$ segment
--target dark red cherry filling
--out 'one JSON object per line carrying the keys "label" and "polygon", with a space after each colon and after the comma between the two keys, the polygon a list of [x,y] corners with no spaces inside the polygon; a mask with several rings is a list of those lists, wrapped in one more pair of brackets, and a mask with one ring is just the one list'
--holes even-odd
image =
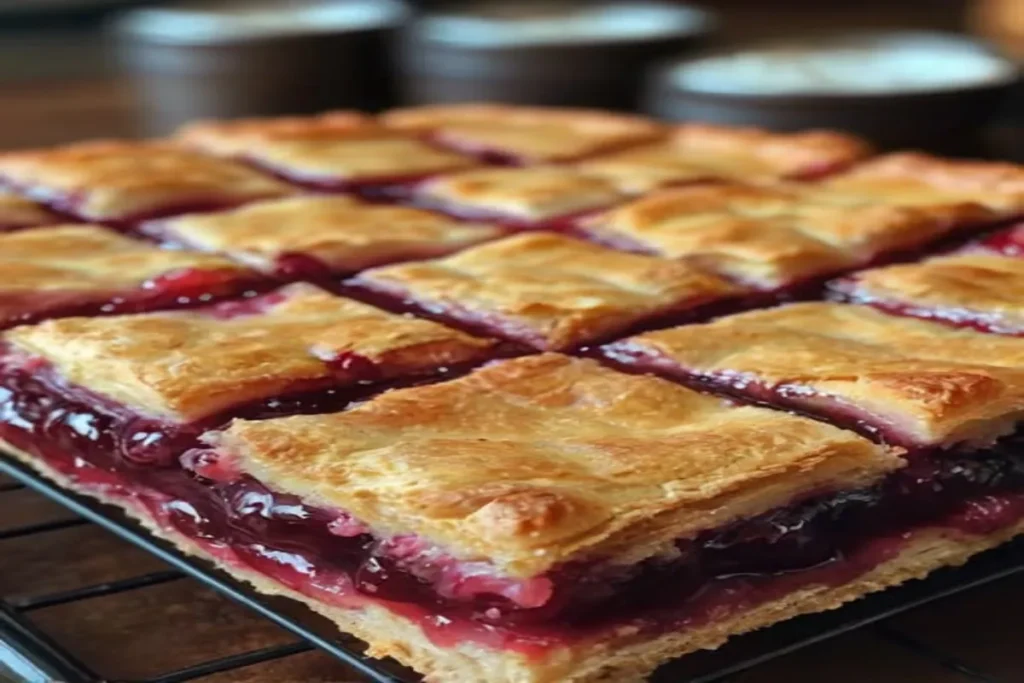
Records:
{"label": "dark red cherry filling", "polygon": [[1024,257],[1024,224],[1020,224],[1005,230],[997,232],[978,242],[976,246],[982,250],[993,251],[1003,255],[1015,257]]}
{"label": "dark red cherry filling", "polygon": [[0,293],[0,329],[49,319],[76,316],[100,316],[201,307],[231,297],[250,298],[278,283],[250,272],[226,269],[214,270],[187,268],[166,273],[145,282],[136,289],[114,293],[106,292],[98,294],[85,291],[36,291],[28,293]]}
{"label": "dark red cherry filling", "polygon": [[198,425],[170,425],[133,414],[130,410],[64,384],[43,366],[22,361],[0,365],[0,439],[34,456],[83,487],[143,508],[159,523],[194,541],[222,560],[252,570],[325,603],[354,608],[372,599],[417,622],[442,646],[466,640],[538,655],[559,644],[597,636],[622,625],[650,633],[685,628],[782,595],[810,582],[841,585],[896,555],[914,530],[936,526],[973,534],[992,534],[1024,519],[1024,435],[1015,433],[980,453],[915,451],[908,466],[866,489],[818,495],[750,519],[677,541],[671,551],[635,565],[616,566],[607,562],[570,563],[534,579],[507,578],[486,562],[461,561],[416,536],[375,537],[372,530],[343,511],[309,505],[296,496],[279,492],[243,473],[229,456],[197,445]]}

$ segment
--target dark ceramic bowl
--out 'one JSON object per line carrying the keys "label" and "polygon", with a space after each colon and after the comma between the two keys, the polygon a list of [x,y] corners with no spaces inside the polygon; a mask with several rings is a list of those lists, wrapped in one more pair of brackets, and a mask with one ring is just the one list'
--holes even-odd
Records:
{"label": "dark ceramic bowl", "polygon": [[141,9],[126,13],[114,23],[119,62],[132,79],[145,110],[147,134],[162,134],[196,118],[217,118],[311,112],[334,108],[379,109],[393,104],[394,97],[387,53],[392,35],[408,16],[406,6],[396,0],[337,0],[273,5],[258,3]]}
{"label": "dark ceramic bowl", "polygon": [[[786,131],[816,128],[838,129],[863,135],[883,147],[913,147],[953,153],[974,149],[978,130],[1000,111],[1000,105],[1020,79],[1015,64],[982,43],[960,36],[906,32],[840,38],[808,45],[834,45],[852,39],[855,45],[879,45],[878,40],[893,45],[917,45],[929,50],[950,50],[947,54],[929,59],[927,54],[902,53],[901,64],[887,63],[867,54],[859,66],[856,52],[845,53],[829,84],[816,88],[812,82],[800,83],[801,75],[788,71],[789,83],[776,88],[769,81],[787,69],[773,68],[772,63],[746,62],[737,67],[737,53],[718,52],[661,65],[649,77],[644,99],[644,111],[669,120],[694,120],[757,126]],[[780,58],[801,59],[793,47],[783,53],[776,45],[768,46]],[[729,63],[743,71],[742,77],[729,76]],[[710,59],[717,59],[718,68],[707,68]],[[759,68],[763,73],[760,83],[755,83]],[[907,83],[916,78],[924,82]]]}
{"label": "dark ceramic bowl", "polygon": [[422,15],[401,32],[395,50],[400,93],[404,102],[414,104],[437,102],[488,101],[529,104],[615,108],[634,108],[638,102],[642,81],[641,74],[657,61],[697,45],[712,32],[714,21],[709,13],[687,5],[653,0],[632,1],[589,3],[479,3]]}

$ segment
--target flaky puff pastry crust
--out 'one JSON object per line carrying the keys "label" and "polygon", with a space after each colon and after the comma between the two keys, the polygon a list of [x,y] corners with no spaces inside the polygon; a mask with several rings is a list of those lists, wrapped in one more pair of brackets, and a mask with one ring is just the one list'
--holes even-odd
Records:
{"label": "flaky puff pastry crust", "polygon": [[797,404],[827,417],[855,415],[917,445],[950,444],[966,440],[988,442],[1010,431],[1024,415],[1024,339],[950,328],[941,324],[884,314],[869,307],[835,303],[806,303],[724,317],[707,324],[684,326],[648,333],[609,345],[612,351],[641,357],[658,368],[724,380],[743,394],[765,385],[788,405]]}
{"label": "flaky puff pastry crust", "polygon": [[822,185],[845,193],[860,194],[867,198],[924,206],[954,202],[971,202],[983,205],[1000,214],[1016,215],[1024,211],[1024,165],[1000,162],[951,160],[914,152],[900,152],[877,157],[824,181]]}
{"label": "flaky puff pastry crust", "polygon": [[604,155],[599,155],[580,163],[580,168],[586,172],[611,179],[627,192],[645,192],[664,185],[710,179],[726,179],[757,181],[806,177],[840,169],[870,154],[871,148],[866,142],[853,136],[831,131],[807,131],[796,133],[778,133],[756,128],[691,123],[675,127],[665,140]]}
{"label": "flaky puff pastry crust", "polygon": [[357,112],[339,111],[308,117],[263,118],[196,122],[183,127],[176,136],[185,143],[212,153],[245,158],[297,178],[319,179],[356,180],[410,176],[467,168],[478,163],[468,157],[428,144],[409,134],[385,128],[368,116]]}
{"label": "flaky puff pastry crust", "polygon": [[723,182],[662,190],[583,221],[584,228],[602,240],[619,246],[639,248],[672,257],[689,257],[737,280],[763,286],[776,286],[818,274],[834,271],[869,260],[883,252],[927,243],[966,223],[991,217],[990,212],[977,204],[957,203],[920,207],[881,202],[805,185],[777,185],[762,187]]}
{"label": "flaky puff pastry crust", "polygon": [[160,222],[152,227],[157,234],[199,249],[223,253],[263,271],[274,271],[279,258],[291,254],[301,254],[314,257],[337,271],[349,272],[400,260],[441,256],[459,249],[504,234],[494,226],[462,222],[430,212],[406,207],[367,204],[342,196],[304,196],[249,204],[231,211],[183,216]]}
{"label": "flaky puff pastry crust", "polygon": [[561,349],[613,334],[644,318],[678,309],[689,308],[743,291],[738,287],[691,264],[653,257],[620,252],[580,240],[549,233],[528,233],[477,246],[443,259],[396,265],[370,270],[357,277],[356,282],[471,322],[477,322],[501,330],[504,335],[544,349]]}
{"label": "flaky puff pastry crust", "polygon": [[492,151],[507,153],[520,160],[532,162],[566,160],[616,147],[653,139],[662,133],[663,125],[646,118],[585,109],[528,107],[490,104],[460,104],[456,105],[436,105],[394,110],[384,113],[380,118],[385,125],[396,129],[431,133],[439,140],[460,148],[482,152]]}
{"label": "flaky puff pastry crust", "polygon": [[758,408],[735,407],[660,379],[617,372],[594,362],[550,353],[493,363],[455,381],[388,392],[340,414],[238,422],[205,438],[247,471],[276,489],[300,495],[309,501],[345,510],[381,534],[414,533],[465,559],[485,559],[513,577],[536,576],[567,560],[599,557],[629,564],[669,548],[673,540],[781,505],[806,491],[860,486],[903,464],[901,458],[849,432],[803,418]]}
{"label": "flaky puff pastry crust", "polygon": [[688,653],[717,648],[733,636],[752,631],[801,615],[831,610],[863,596],[924,576],[941,567],[962,565],[973,555],[1006,542],[1024,532],[1024,521],[985,535],[968,534],[954,529],[929,528],[907,533],[899,550],[881,564],[840,585],[812,581],[776,599],[719,615],[705,624],[652,636],[629,627],[566,647],[557,647],[537,658],[467,642],[439,646],[415,623],[371,601],[359,609],[336,608],[311,598],[266,577],[223,554],[216,556],[193,540],[154,520],[150,512],[135,500],[104,490],[81,486],[29,454],[0,441],[0,447],[64,487],[121,507],[156,535],[173,543],[182,551],[214,562],[225,572],[248,583],[264,594],[288,597],[301,602],[333,622],[343,632],[352,634],[369,644],[367,655],[380,658],[391,657],[423,674],[432,683],[643,683],[658,665]]}
{"label": "flaky puff pastry crust", "polygon": [[438,177],[422,184],[418,189],[418,194],[429,201],[454,210],[467,209],[484,214],[506,215],[510,217],[529,220],[541,220],[607,206],[625,198],[612,183],[599,177],[587,175],[566,167],[550,166],[536,166],[523,168],[491,168],[471,170]]}
{"label": "flaky puff pastry crust", "polygon": [[299,284],[282,289],[259,311],[230,318],[201,310],[103,318],[70,318],[12,329],[2,337],[16,349],[51,362],[66,381],[145,413],[188,423],[238,404],[271,396],[315,382],[343,385],[367,379],[346,368],[346,357],[373,365],[379,378],[411,374],[483,357],[493,344],[426,321],[390,314],[360,303],[334,296],[309,285]]}
{"label": "flaky puff pastry crust", "polygon": [[835,284],[835,288],[856,300],[904,307],[915,315],[945,319],[955,322],[959,320],[981,322],[998,331],[1024,331],[1024,259],[980,252],[943,256],[916,263],[896,265],[863,271],[853,277]]}
{"label": "flaky puff pastry crust", "polygon": [[286,185],[236,162],[205,155],[164,141],[111,141],[79,143],[55,148],[14,152],[0,155],[0,177],[41,201],[51,202],[87,218],[97,220],[116,220],[197,203],[238,203],[255,199],[282,196],[294,192]]}
{"label": "flaky puff pastry crust", "polygon": [[[13,292],[79,291],[85,293],[99,291],[115,291],[139,286],[157,276],[183,270],[215,270],[247,272],[230,260],[214,255],[160,249],[148,243],[132,239],[104,227],[74,224],[45,227],[0,235],[0,295]],[[0,301],[0,314],[4,307]]]}
{"label": "flaky puff pastry crust", "polygon": [[0,232],[12,229],[42,225],[62,223],[63,219],[36,203],[15,193],[0,190]]}

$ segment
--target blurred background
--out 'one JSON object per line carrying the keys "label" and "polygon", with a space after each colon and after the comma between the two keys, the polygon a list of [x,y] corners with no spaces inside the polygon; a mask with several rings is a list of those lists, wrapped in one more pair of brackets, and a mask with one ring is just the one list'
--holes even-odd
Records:
{"label": "blurred background", "polygon": [[699,6],[670,0],[623,0],[619,2],[523,1],[440,2],[389,0],[301,0],[169,3],[125,0],[0,0],[0,148],[35,146],[89,137],[161,135],[187,119],[305,112],[342,107],[378,109],[402,104],[470,100],[491,100],[638,110],[672,119],[706,119],[787,129],[833,125],[865,133],[891,146],[957,146],[969,151],[981,144],[1003,157],[1024,157],[1017,60],[1024,57],[1024,0],[860,0],[853,2],[810,0],[703,0]]}

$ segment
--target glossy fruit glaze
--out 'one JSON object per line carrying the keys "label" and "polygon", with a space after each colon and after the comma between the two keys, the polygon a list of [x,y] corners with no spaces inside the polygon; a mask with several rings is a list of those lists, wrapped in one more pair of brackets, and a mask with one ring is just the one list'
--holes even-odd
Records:
{"label": "glossy fruit glaze", "polygon": [[147,510],[148,515],[170,532],[191,540],[222,560],[257,573],[330,606],[355,607],[372,601],[418,623],[440,645],[471,641],[539,656],[557,645],[595,637],[622,625],[653,633],[685,628],[776,597],[808,583],[843,584],[896,555],[916,529],[939,527],[980,535],[995,533],[1024,518],[1024,436],[1011,435],[983,453],[913,452],[909,466],[867,489],[817,495],[769,513],[676,542],[673,552],[627,567],[598,562],[565,565],[544,576],[521,580],[505,577],[485,561],[462,562],[415,536],[375,537],[370,529],[342,511],[308,505],[295,496],[278,492],[242,472],[231,456],[198,445],[199,425],[169,425],[134,414],[76,387],[68,387],[44,367],[21,361],[0,365],[0,439],[38,459],[85,490]]}
{"label": "glossy fruit glaze", "polygon": [[278,283],[251,272],[227,269],[180,269],[152,278],[134,289],[116,292],[64,291],[36,291],[25,293],[0,293],[0,329],[49,319],[76,316],[100,316],[201,307],[231,297],[252,298]]}

